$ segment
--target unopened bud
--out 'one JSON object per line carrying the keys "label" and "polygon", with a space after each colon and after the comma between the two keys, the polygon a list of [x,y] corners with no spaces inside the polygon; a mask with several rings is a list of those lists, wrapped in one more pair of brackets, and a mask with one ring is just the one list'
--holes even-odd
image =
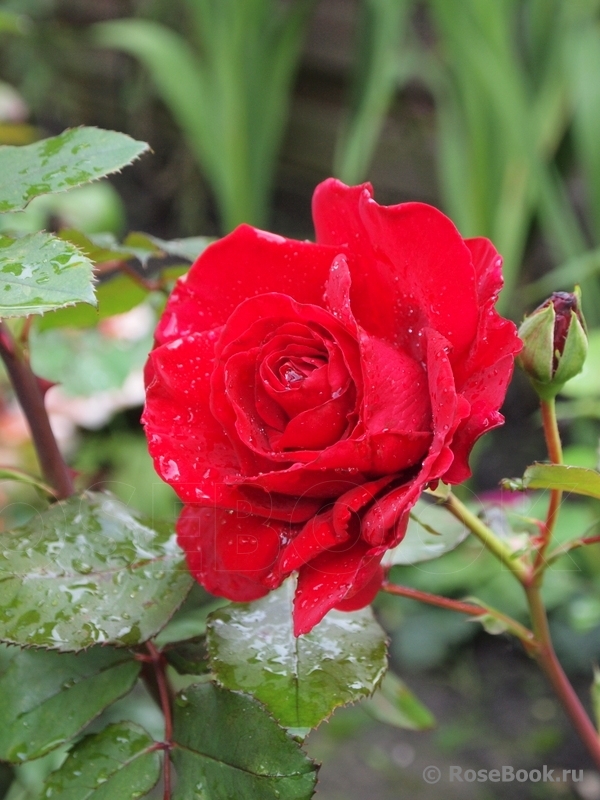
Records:
{"label": "unopened bud", "polygon": [[588,343],[585,323],[581,310],[581,300],[579,288],[577,286],[574,293],[556,292],[525,319],[519,330],[519,335],[523,342],[523,349],[518,359],[520,365],[528,375],[540,397],[547,400],[552,398],[560,391],[564,384],[582,370],[587,353]]}

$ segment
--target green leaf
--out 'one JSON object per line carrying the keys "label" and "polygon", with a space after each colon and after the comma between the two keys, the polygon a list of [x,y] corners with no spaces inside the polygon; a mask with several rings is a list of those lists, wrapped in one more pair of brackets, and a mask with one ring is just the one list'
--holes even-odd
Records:
{"label": "green leaf", "polygon": [[27,32],[29,28],[30,22],[27,18],[10,11],[0,10],[0,33],[4,33],[23,34]]}
{"label": "green leaf", "polygon": [[170,665],[181,675],[202,675],[209,672],[208,653],[205,636],[201,636],[194,639],[171,645],[163,651],[166,658]]}
{"label": "green leaf", "polygon": [[52,506],[25,525],[0,535],[0,642],[76,652],[97,643],[135,646],[154,636],[167,622],[186,596],[192,583],[171,527],[164,524],[152,526],[144,517],[110,495],[88,492]]}
{"label": "green leaf", "polygon": [[0,235],[0,317],[10,317],[37,314],[82,302],[96,305],[92,280],[92,263],[72,245],[45,233],[38,233],[15,239]]}
{"label": "green leaf", "polygon": [[535,463],[526,469],[523,479],[523,489],[555,489],[600,499],[600,474],[595,470],[565,465]]}
{"label": "green leaf", "polygon": [[96,264],[102,264],[108,261],[118,261],[131,259],[135,257],[133,250],[119,243],[114,235],[108,232],[87,235],[78,230],[70,229],[64,229],[56,233],[58,237],[73,244]]}
{"label": "green leaf", "polygon": [[[185,604],[174,616],[158,635],[154,641],[157,647],[162,648],[173,643],[177,643],[205,636],[207,628],[207,619],[212,612],[230,604],[225,598],[215,598],[199,607],[185,608],[194,594],[193,590]],[[200,589],[199,585],[195,584],[194,589]]]}
{"label": "green leaf", "polygon": [[312,797],[316,781],[317,767],[302,751],[299,745],[281,729],[258,702],[249,696],[228,691],[210,684],[190,686],[176,697],[174,705],[174,745],[172,756],[177,773],[177,783],[172,800],[189,800],[194,797],[216,800],[235,798],[246,800],[307,800]]}
{"label": "green leaf", "polygon": [[139,340],[116,339],[104,336],[99,329],[83,330],[63,328],[38,332],[33,330],[30,339],[32,368],[37,375],[50,381],[60,383],[65,393],[74,396],[90,396],[102,391],[120,388],[134,369],[141,370],[152,347],[153,336],[150,330]]}
{"label": "green leaf", "polygon": [[364,709],[377,720],[400,728],[414,730],[426,730],[435,726],[435,719],[429,710],[422,704],[401,679],[389,671],[385,676],[380,687],[371,698],[364,701]]}
{"label": "green leaf", "polygon": [[146,143],[135,141],[125,134],[91,127],[83,127],[65,131],[58,136],[25,146],[0,146],[0,212],[9,212],[23,210],[33,198],[41,195],[63,191],[96,180],[119,170],[136,159],[149,148]]}
{"label": "green leaf", "polygon": [[387,667],[385,634],[374,618],[369,608],[349,613],[332,611],[308,634],[297,638],[293,635],[292,612],[294,581],[287,581],[280,589],[253,603],[229,606],[213,613],[209,621],[208,640],[211,666],[218,680],[229,689],[246,691],[261,701],[283,726],[294,729],[315,727],[337,707],[356,701],[373,693]]}
{"label": "green leaf", "polygon": [[146,796],[155,785],[160,777],[160,756],[152,739],[143,728],[130,722],[122,722],[109,726],[99,733],[85,737],[71,752],[61,767],[50,775],[46,781],[42,797],[47,798],[57,797],[61,800],[122,800]]}
{"label": "green leaf", "polygon": [[173,256],[194,262],[198,257],[215,239],[210,237],[190,237],[181,239],[165,240],[147,234],[133,233],[126,238],[125,242],[137,241],[131,237],[141,237],[138,242],[146,241],[156,246],[166,255]]}
{"label": "green leaf", "polygon": [[120,274],[115,277],[103,282],[97,286],[96,294],[98,305],[97,310],[85,304],[81,304],[49,313],[39,319],[36,326],[38,331],[42,331],[59,327],[92,327],[102,320],[128,311],[140,304],[148,295],[147,290],[129,276],[125,274]]}
{"label": "green leaf", "polygon": [[469,534],[468,528],[453,516],[442,506],[420,499],[415,506],[411,514],[405,537],[399,545],[386,553],[383,560],[384,565],[410,565],[434,559],[455,549]]}
{"label": "green leaf", "polygon": [[52,496],[56,495],[54,489],[46,484],[40,479],[20,469],[11,467],[0,467],[0,480],[11,480],[33,486],[48,495]]}
{"label": "green leaf", "polygon": [[17,652],[7,669],[0,677],[0,760],[18,763],[38,757],[70,740],[103,710],[131,690],[139,674],[140,666],[128,652],[95,648],[79,655],[32,651]]}

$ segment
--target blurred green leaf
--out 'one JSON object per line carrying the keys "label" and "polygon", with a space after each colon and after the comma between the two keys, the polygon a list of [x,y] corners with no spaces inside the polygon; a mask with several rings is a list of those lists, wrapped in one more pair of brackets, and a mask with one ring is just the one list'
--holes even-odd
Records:
{"label": "blurred green leaf", "polygon": [[[442,186],[449,211],[464,236],[489,236],[503,256],[505,287],[499,307],[507,309],[518,276],[531,223],[536,215],[560,259],[574,258],[583,252],[587,243],[553,159],[570,121],[568,89],[563,60],[565,41],[575,28],[569,2],[554,4],[552,13],[540,13],[537,2],[530,2],[526,9],[511,0],[490,3],[485,0],[466,0],[457,4],[434,0],[429,4],[440,42],[428,80],[436,96],[439,125],[439,145]],[[535,70],[524,56],[529,48],[535,49]],[[514,36],[518,27],[522,38]],[[529,25],[523,23],[529,15]]]}
{"label": "blurred green leaf", "polygon": [[36,327],[39,332],[60,327],[72,327],[81,328],[92,327],[102,320],[128,311],[140,304],[149,295],[147,290],[127,274],[119,274],[98,285],[96,289],[97,310],[85,304],[79,304],[69,308],[57,310],[45,315],[38,320]]}
{"label": "blurred green leaf", "polygon": [[135,257],[132,249],[120,244],[112,233],[106,232],[95,234],[86,234],[76,229],[66,228],[57,232],[57,237],[72,243],[91,260],[96,264],[102,264],[111,261],[127,260]]}
{"label": "blurred green leaf", "polygon": [[558,489],[563,491],[592,497],[600,499],[600,473],[594,470],[566,465],[535,463],[526,469],[523,479],[523,487],[527,489]]}
{"label": "blurred green leaf", "polygon": [[15,654],[6,670],[0,677],[0,760],[17,763],[36,758],[70,740],[104,709],[132,689],[141,667],[127,651],[94,648],[88,652],[76,655],[47,652],[25,651]]}
{"label": "blurred green leaf", "polygon": [[199,607],[188,608],[184,606],[179,610],[155,639],[155,644],[160,648],[176,642],[183,642],[189,640],[193,640],[206,636],[208,618],[211,613],[230,604],[223,598],[214,598]]}
{"label": "blurred green leaf", "polygon": [[186,3],[191,22],[190,37],[195,46],[172,30],[152,21],[139,19],[120,20],[97,24],[94,28],[94,41],[98,46],[118,48],[138,58],[150,72],[159,94],[171,111],[215,192],[224,229],[230,230],[243,221],[261,226],[266,221],[268,201],[287,114],[290,86],[298,60],[304,31],[315,0],[299,0],[286,4],[265,0],[241,3],[236,0],[205,0]]}
{"label": "blurred green leaf", "polygon": [[600,25],[597,20],[589,18],[572,33],[565,43],[566,54],[565,61],[573,89],[574,117],[573,123],[574,139],[586,186],[589,202],[587,207],[594,231],[594,236],[596,243],[600,242],[600,154],[598,146],[598,132],[600,128],[600,86],[596,76],[600,73]]}
{"label": "blurred green leaf", "polygon": [[181,503],[172,488],[157,477],[145,438],[141,433],[118,428],[110,433],[104,430],[94,434],[89,434],[83,438],[73,464],[74,469],[83,474],[89,483],[100,473],[102,477],[101,486],[110,491],[128,506],[139,511],[148,518],[151,517],[157,523],[174,527],[181,508]]}
{"label": "blurred green leaf", "polygon": [[420,499],[412,510],[406,534],[401,543],[395,548],[386,552],[383,561],[384,565],[406,565],[413,564],[434,559],[456,548],[469,534],[468,528],[455,518],[442,506]]}
{"label": "blurred green leaf", "polygon": [[65,131],[58,136],[25,146],[0,146],[0,212],[22,211],[35,196],[63,191],[98,179],[117,171],[133,161],[148,149],[148,144],[134,140],[122,133],[89,127],[83,127]]}
{"label": "blurred green leaf", "polygon": [[92,263],[73,246],[46,233],[36,233],[16,240],[0,235],[0,317],[11,317],[39,314],[81,302],[96,305],[92,277]]}
{"label": "blurred green leaf", "polygon": [[210,671],[208,660],[208,651],[205,637],[201,636],[194,639],[173,644],[165,649],[164,654],[169,664],[181,675],[201,675],[206,674]]}
{"label": "blurred green leaf", "polygon": [[209,798],[243,798],[247,800],[307,800],[312,797],[316,782],[317,767],[302,751],[299,745],[282,730],[257,701],[246,695],[228,691],[210,684],[189,686],[174,699],[174,745],[172,756],[178,778],[172,800],[187,800],[198,795]]}
{"label": "blurred green leaf", "polygon": [[387,666],[385,634],[368,608],[350,613],[331,611],[309,634],[296,638],[293,634],[292,611],[293,607],[294,581],[287,581],[280,589],[253,603],[228,606],[211,614],[208,629],[208,642],[212,669],[218,680],[229,689],[246,691],[262,702],[283,726],[294,729],[315,727],[336,708],[372,694],[382,678]]}
{"label": "blurred green leaf", "polygon": [[352,185],[364,180],[371,159],[388,110],[400,81],[401,45],[413,0],[364,0],[361,4],[361,16],[357,28],[359,32],[358,54],[353,83],[353,93],[349,118],[340,130],[334,160],[334,172],[346,183]]}
{"label": "blurred green leaf", "polygon": [[120,388],[132,371],[141,369],[145,363],[153,341],[152,332],[148,332],[140,339],[122,339],[105,336],[97,329],[81,330],[66,328],[57,328],[40,332],[33,331],[31,337],[31,362],[34,373],[47,380],[61,384],[66,394],[73,396],[91,396],[99,392]]}
{"label": "blurred green leaf", "polygon": [[0,33],[8,33],[21,34],[25,33],[28,27],[28,22],[27,18],[13,12],[4,10],[0,10]]}
{"label": "blurred green leaf", "polygon": [[52,506],[25,525],[0,535],[0,642],[67,651],[77,651],[98,643],[134,646],[151,638],[165,625],[189,592],[192,582],[170,526],[153,523],[111,496],[89,492]]}
{"label": "blurred green leaf", "polygon": [[48,495],[54,496],[54,490],[46,484],[40,479],[25,472],[17,468],[9,467],[0,467],[0,480],[11,480],[33,486]]}
{"label": "blurred green leaf", "polygon": [[364,701],[364,708],[372,716],[379,721],[400,728],[414,730],[426,730],[435,726],[435,719],[431,713],[418,699],[398,676],[389,671],[385,675],[380,687],[371,698]]}
{"label": "blurred green leaf", "polygon": [[3,800],[40,800],[44,783],[48,775],[62,764],[68,752],[68,746],[64,745],[52,751],[46,755],[32,761],[25,762],[21,765],[12,765],[12,769],[15,779]]}
{"label": "blurred green leaf", "polygon": [[[14,214],[0,215],[0,231],[12,235],[20,236],[30,233],[34,233],[42,229],[63,229],[76,228],[88,234],[107,231],[120,232],[125,223],[125,209],[117,191],[106,179],[95,183],[82,186],[58,194],[44,195],[34,198],[24,211]],[[57,236],[63,239],[61,230]]]}
{"label": "blurred green leaf", "polygon": [[125,239],[124,244],[128,244],[142,246],[146,246],[149,251],[153,246],[158,253],[181,258],[194,262],[198,257],[214,240],[214,238],[201,236],[170,240],[165,240],[148,234],[133,232]]}
{"label": "blurred green leaf", "polygon": [[122,722],[108,726],[100,733],[87,736],[75,746],[62,766],[48,777],[44,786],[43,798],[59,797],[63,800],[119,800],[127,798],[139,798],[147,795],[160,778],[160,756],[154,742],[144,729],[130,722]]}

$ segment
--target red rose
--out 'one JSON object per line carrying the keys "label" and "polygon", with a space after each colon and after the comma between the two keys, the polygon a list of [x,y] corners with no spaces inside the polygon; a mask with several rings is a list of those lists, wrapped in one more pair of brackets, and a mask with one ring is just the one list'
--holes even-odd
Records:
{"label": "red rose", "polygon": [[401,542],[410,510],[423,488],[439,479],[455,484],[469,477],[468,456],[477,437],[504,421],[499,412],[520,346],[515,327],[492,308],[501,287],[501,260],[489,240],[463,240],[450,220],[434,208],[417,202],[382,208],[372,198],[371,186],[348,187],[331,178],[317,187],[312,204],[318,243],[293,241],[244,226],[209,247],[176,286],[156,331],[156,347],[149,358],[147,400],[143,419],[156,469],[186,503],[178,522],[178,536],[193,574],[209,591],[240,602],[259,598],[298,570],[294,617],[296,635],[309,631],[333,607],[350,611],[370,603],[381,584],[383,552]]}

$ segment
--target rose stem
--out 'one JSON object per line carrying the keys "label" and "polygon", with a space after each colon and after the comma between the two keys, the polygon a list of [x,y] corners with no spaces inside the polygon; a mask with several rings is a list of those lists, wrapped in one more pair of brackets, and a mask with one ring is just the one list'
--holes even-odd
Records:
{"label": "rose stem", "polygon": [[524,586],[529,580],[530,576],[530,569],[519,558],[515,558],[508,546],[498,538],[488,526],[474,514],[451,492],[448,497],[443,501],[443,505],[473,533],[484,545],[491,552],[512,572]]}
{"label": "rose stem", "polygon": [[545,673],[582,741],[584,742],[596,765],[600,770],[600,738],[563,670],[558,660],[551,641],[546,611],[540,593],[538,586],[530,586],[525,588],[529,605],[537,646],[534,654],[540,666]]}
{"label": "rose stem", "polygon": [[[526,593],[532,621],[534,637],[532,651],[551,684],[578,734],[592,756],[596,764],[600,769],[600,738],[564,672],[555,653],[550,636],[546,612],[540,593],[540,586],[543,570],[536,575],[521,561],[513,558],[511,552],[479,518],[468,510],[454,495],[450,494],[444,503],[454,516],[460,520],[482,541],[484,545],[512,571],[522,584]],[[559,502],[554,513],[553,526],[559,507]],[[555,449],[550,452],[560,455],[560,451]]]}
{"label": "rose stem", "polygon": [[27,360],[4,323],[0,322],[0,357],[4,363],[16,396],[26,417],[38,458],[45,480],[52,488],[57,499],[64,499],[72,495],[75,491],[73,482],[69,469],[62,456],[51,428],[44,402],[44,396],[37,379],[31,369]]}
{"label": "rose stem", "polygon": [[[561,443],[556,416],[555,398],[548,400],[541,400],[541,410],[544,433],[550,461],[554,464],[561,464],[563,460]],[[544,562],[544,554],[550,542],[552,534],[558,515],[562,498],[562,491],[558,489],[552,489],[550,496],[550,500],[543,532],[543,537],[536,556],[534,568],[534,573],[540,571]]]}
{"label": "rose stem", "polygon": [[518,637],[526,647],[527,652],[530,652],[535,643],[532,631],[528,629],[515,620],[500,612],[471,603],[455,600],[408,587],[402,586],[385,581],[382,586],[382,591],[422,602],[434,606],[451,610],[471,616],[478,617],[491,614],[507,624],[507,629]]}
{"label": "rose stem", "polygon": [[452,610],[472,616],[481,616],[487,613],[485,609],[474,604],[456,600],[411,588],[391,583],[386,581],[382,585],[381,589],[388,593],[416,600],[431,605]]}
{"label": "rose stem", "polygon": [[163,800],[171,800],[171,772],[170,751],[172,747],[173,729],[171,703],[171,695],[165,670],[165,659],[163,654],[150,640],[146,645],[151,659],[159,700],[163,712],[165,723],[165,731],[163,773],[164,791]]}

